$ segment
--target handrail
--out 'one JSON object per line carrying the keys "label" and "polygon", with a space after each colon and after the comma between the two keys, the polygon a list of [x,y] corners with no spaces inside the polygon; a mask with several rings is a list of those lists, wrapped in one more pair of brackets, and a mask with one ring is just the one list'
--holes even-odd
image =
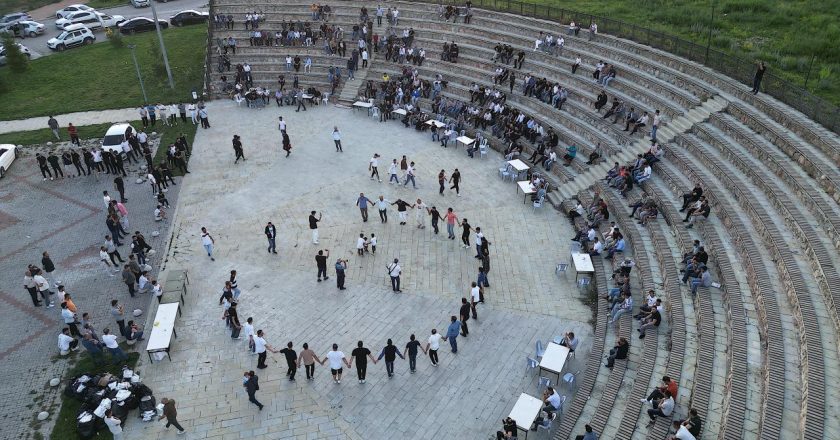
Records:
{"label": "handrail", "polygon": [[[473,7],[503,12],[507,12],[556,22],[566,25],[572,20],[578,23],[598,23],[598,32],[629,40],[667,52],[696,62],[745,84],[751,84],[754,73],[753,64],[735,56],[665,33],[618,20],[558,7],[523,2],[515,0],[472,0]],[[776,75],[768,73],[763,76],[762,87],[763,91],[799,111],[833,132],[840,134],[840,107]],[[421,3],[455,5],[463,8],[464,0],[413,0]],[[589,30],[582,26],[583,33]]]}
{"label": "handrail", "polygon": [[213,35],[214,33],[214,23],[213,19],[215,10],[216,9],[215,0],[208,0],[208,8],[209,14],[207,22],[207,35],[206,50],[204,68],[204,77],[202,94],[201,94],[200,99],[206,101],[212,98],[211,88],[212,58],[212,51],[214,47]]}

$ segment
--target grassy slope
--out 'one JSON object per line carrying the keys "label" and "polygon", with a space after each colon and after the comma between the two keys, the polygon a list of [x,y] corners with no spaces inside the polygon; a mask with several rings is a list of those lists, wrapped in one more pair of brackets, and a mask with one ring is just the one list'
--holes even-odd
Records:
{"label": "grassy slope", "polygon": [[[712,33],[712,47],[748,60],[762,59],[768,62],[772,73],[779,75],[799,86],[803,86],[812,56],[816,56],[807,89],[840,105],[840,51],[836,47],[836,41],[840,40],[840,24],[837,19],[840,8],[840,0],[813,1],[809,0],[782,0],[771,2],[760,0],[644,0],[634,1],[568,0],[561,3],[554,0],[525,0],[526,3],[533,3],[599,15],[672,34],[702,45],[707,43],[711,13],[711,5],[715,3],[715,18]],[[474,4],[491,4],[495,1],[501,8],[507,3],[503,0],[474,0]]]}
{"label": "grassy slope", "polygon": [[[90,46],[77,48],[32,61],[28,72],[15,76],[7,69],[0,69],[0,80],[9,86],[9,90],[0,94],[0,120],[6,120],[90,110],[133,107],[142,103],[142,95],[128,47],[118,48],[107,42]],[[124,37],[125,44],[136,44],[136,51],[149,101],[156,102],[187,101],[193,89],[200,90],[203,80],[203,65],[206,43],[206,29],[202,25],[170,29],[163,32],[176,87],[174,92],[169,89],[166,80],[166,75],[154,67],[152,46],[157,44],[156,34],[152,33]],[[97,38],[106,38],[103,33],[98,33]]]}

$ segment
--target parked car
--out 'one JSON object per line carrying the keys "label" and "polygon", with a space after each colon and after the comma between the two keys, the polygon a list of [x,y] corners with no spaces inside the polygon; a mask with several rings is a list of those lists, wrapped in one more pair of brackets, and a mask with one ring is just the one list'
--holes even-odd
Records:
{"label": "parked car", "polygon": [[64,18],[56,20],[56,26],[61,29],[66,29],[67,25],[78,24],[82,24],[92,30],[98,29],[102,27],[115,27],[126,19],[120,15],[116,15],[112,16],[100,13],[96,11],[79,11],[70,14]]}
{"label": "parked car", "polygon": [[0,144],[0,178],[4,177],[11,164],[15,160],[16,156],[16,146],[11,144]]}
{"label": "parked car", "polygon": [[24,20],[16,23],[9,24],[4,26],[0,26],[0,32],[11,32],[17,37],[29,37],[33,38],[37,36],[45,33],[45,25],[31,20]]}
{"label": "parked car", "polygon": [[107,130],[105,135],[101,144],[103,150],[121,153],[123,152],[121,145],[125,138],[126,129],[131,128],[134,133],[138,132],[129,123],[119,123],[113,125]]}
{"label": "parked car", "polygon": [[150,1],[148,0],[130,0],[131,5],[135,7],[136,8],[149,7],[150,5]]}
{"label": "parked car", "polygon": [[201,12],[194,10],[183,10],[174,15],[170,17],[170,23],[174,26],[180,26],[192,24],[203,23],[207,22],[209,17],[209,12]]}
{"label": "parked car", "polygon": [[[4,46],[0,46],[0,65],[5,65],[6,63],[6,49]],[[31,56],[30,50],[26,47],[18,43],[15,44],[19,47],[21,51],[26,57],[30,58]]]}
{"label": "parked car", "polygon": [[[146,17],[136,17],[123,22],[119,24],[119,29],[122,34],[131,34],[155,30],[154,20]],[[164,20],[159,18],[158,22],[161,29],[166,29],[170,25]]]}
{"label": "parked car", "polygon": [[0,18],[0,26],[4,27],[11,24],[26,20],[32,20],[32,18],[28,13],[24,12],[15,12],[17,13],[12,13],[4,15]]}
{"label": "parked car", "polygon": [[56,19],[64,18],[68,15],[75,12],[82,11],[92,11],[96,10],[92,8],[83,4],[73,4],[61,9],[56,12]]}
{"label": "parked car", "polygon": [[47,46],[52,50],[62,51],[68,48],[83,45],[92,44],[96,38],[92,31],[82,24],[74,24],[69,26],[58,36],[47,41]]}

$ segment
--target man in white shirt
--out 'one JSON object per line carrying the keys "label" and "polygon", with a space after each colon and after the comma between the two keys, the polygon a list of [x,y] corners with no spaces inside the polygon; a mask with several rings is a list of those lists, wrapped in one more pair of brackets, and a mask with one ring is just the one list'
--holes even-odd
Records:
{"label": "man in white shirt", "polygon": [[150,290],[151,286],[149,282],[149,280],[147,276],[147,272],[143,271],[141,274],[138,281],[138,293],[146,293]]}
{"label": "man in white shirt", "polygon": [[429,355],[432,365],[436,367],[438,364],[438,358],[437,351],[439,350],[440,346],[441,335],[438,333],[436,329],[432,329],[431,334],[426,345],[425,350]]}
{"label": "man in white shirt", "polygon": [[379,183],[381,183],[381,179],[378,172],[379,155],[375,153],[369,162],[369,171],[371,172],[370,179],[371,180],[377,179]]}
{"label": "man in white shirt", "polygon": [[600,255],[603,250],[603,245],[598,237],[595,237],[593,247],[591,252],[590,250],[590,256],[595,256]]}
{"label": "man in white shirt", "polygon": [[58,347],[61,353],[78,350],[78,346],[79,342],[74,337],[70,336],[70,332],[69,328],[64,328],[58,336]]}
{"label": "man in white shirt", "polygon": [[50,289],[50,283],[40,274],[38,274],[33,277],[33,281],[34,281],[44,301],[50,303],[46,306],[50,308],[54,306],[54,302],[50,299],[49,295],[53,294]]}
{"label": "man in white shirt", "polygon": [[333,343],[332,346],[332,350],[327,353],[325,359],[321,362],[323,366],[324,361],[329,362],[329,367],[334,380],[336,384],[340,384],[341,378],[343,371],[343,366],[345,365],[350,368],[349,362],[343,352],[338,350],[338,344]]}
{"label": "man in white shirt", "polygon": [[264,338],[265,334],[264,334],[263,330],[257,330],[256,336],[253,338],[254,346],[254,350],[258,356],[257,369],[264,369],[268,367],[265,362],[267,355],[267,349],[272,350],[274,349],[268,344]]}
{"label": "man in white shirt", "polygon": [[416,203],[414,207],[415,209],[415,216],[417,223],[417,228],[421,229],[425,229],[424,221],[428,214],[427,215],[428,208],[426,204],[422,200],[418,198]]}
{"label": "man in white shirt", "polygon": [[[384,196],[380,195],[378,201],[377,199],[376,204],[379,214],[382,223],[387,223],[387,208],[392,203],[388,200],[384,199]],[[396,177],[396,168],[395,164],[392,164],[392,170],[388,170],[393,172],[392,176]]]}
{"label": "man in white shirt", "polygon": [[483,234],[480,227],[476,227],[475,230],[475,239],[476,249],[477,253],[475,257],[477,259],[481,259],[481,248],[483,244],[484,235]]}
{"label": "man in white shirt", "polygon": [[545,405],[543,409],[544,411],[553,413],[560,409],[562,401],[559,395],[554,388],[549,386],[543,393],[543,401]]}
{"label": "man in white shirt", "polygon": [[343,152],[342,146],[341,143],[341,134],[336,125],[332,134],[336,149],[336,152]]}
{"label": "man in white shirt", "polygon": [[68,308],[68,304],[65,302],[61,302],[61,316],[64,323],[68,328],[72,336],[77,337],[82,336],[76,324],[76,315]]}
{"label": "man in white shirt", "polygon": [[248,348],[249,354],[254,355],[256,354],[255,349],[255,336],[253,322],[253,318],[249,317],[243,325],[243,329],[245,336],[248,341]]}
{"label": "man in white shirt", "polygon": [[109,408],[105,413],[104,421],[106,425],[111,433],[114,440],[123,440],[123,431],[121,425],[121,420],[113,416]]}
{"label": "man in white shirt", "polygon": [[101,341],[105,346],[112,356],[112,360],[117,362],[128,359],[127,355],[123,351],[119,346],[117,342],[117,336],[110,334],[110,330],[107,328],[103,330],[103,334],[101,337]]}
{"label": "man in white shirt", "polygon": [[477,316],[476,305],[481,302],[483,302],[482,294],[481,289],[477,284],[477,282],[472,282],[470,294],[471,302],[472,319],[477,320]]}
{"label": "man in white shirt", "polygon": [[401,267],[399,264],[399,260],[395,258],[392,264],[386,266],[391,280],[392,286],[392,290],[396,293],[400,293],[400,281]]}
{"label": "man in white shirt", "polygon": [[395,184],[399,184],[399,177],[397,176],[398,166],[397,159],[393,159],[392,163],[389,166],[389,184],[390,184],[395,181]]}
{"label": "man in white shirt", "polygon": [[647,426],[649,427],[654,424],[657,417],[662,416],[667,417],[671,415],[674,409],[675,403],[670,391],[671,390],[664,390],[664,398],[660,400],[654,400],[652,403],[653,408],[647,410],[650,421]]}

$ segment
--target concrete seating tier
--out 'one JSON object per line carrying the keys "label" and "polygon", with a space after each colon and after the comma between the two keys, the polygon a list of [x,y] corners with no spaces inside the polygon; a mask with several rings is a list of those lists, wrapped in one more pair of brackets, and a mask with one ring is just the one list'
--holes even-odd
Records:
{"label": "concrete seating tier", "polygon": [[[806,415],[801,413],[801,402],[799,397],[786,397],[786,392],[798,396],[798,390],[786,389],[786,378],[801,384],[805,372],[797,364],[801,359],[802,335],[797,335],[795,347],[776,343],[783,340],[782,308],[774,293],[778,285],[784,283],[787,291],[793,285],[789,283],[790,278],[779,274],[772,277],[764,265],[767,251],[774,251],[774,247],[766,248],[756,245],[760,240],[744,240],[742,236],[754,233],[762,235],[761,240],[772,242],[772,237],[767,237],[755,227],[762,222],[773,223],[770,217],[746,220],[740,218],[750,213],[733,204],[721,204],[720,201],[730,198],[724,188],[728,187],[734,191],[740,191],[736,183],[729,181],[729,176],[714,172],[714,178],[698,166],[697,160],[690,160],[681,148],[692,148],[692,142],[679,135],[676,140],[677,148],[670,150],[668,161],[679,166],[680,171],[690,176],[693,180],[703,182],[709,190],[707,197],[715,208],[715,215],[721,215],[734,236],[741,237],[741,241],[737,242],[742,259],[750,261],[747,267],[753,292],[759,295],[757,303],[764,306],[759,309],[767,352],[766,357],[767,369],[765,390],[763,396],[762,420],[760,426],[761,438],[770,438],[781,433],[783,417],[791,423],[792,415],[784,416],[787,407],[796,412],[798,421],[804,422]],[[788,312],[800,324],[802,317],[801,310],[793,309]],[[801,281],[801,273],[793,262],[792,269]],[[787,425],[785,429],[793,432],[800,427]],[[738,200],[743,200],[751,195],[743,194]],[[804,290],[806,286],[795,283]],[[786,349],[792,352],[786,355]]]}

